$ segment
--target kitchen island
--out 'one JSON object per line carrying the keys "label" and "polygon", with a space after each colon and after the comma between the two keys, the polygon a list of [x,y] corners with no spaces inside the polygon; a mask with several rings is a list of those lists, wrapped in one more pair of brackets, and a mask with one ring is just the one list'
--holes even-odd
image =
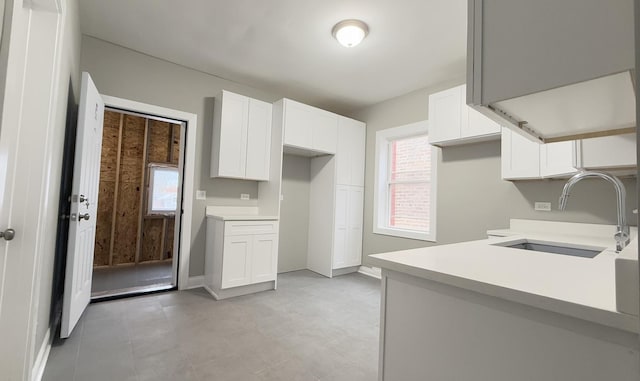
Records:
{"label": "kitchen island", "polygon": [[[369,256],[371,265],[382,267],[381,335],[379,380],[491,381],[536,380],[590,381],[603,380],[635,381],[640,378],[639,323],[637,315],[619,312],[616,307],[616,279],[613,228],[602,225],[530,222],[528,232],[509,230],[497,232],[505,237],[373,255]],[[507,247],[525,241],[598,251],[594,258],[587,258]],[[626,250],[638,250],[635,238]],[[628,286],[638,288],[637,282]]]}

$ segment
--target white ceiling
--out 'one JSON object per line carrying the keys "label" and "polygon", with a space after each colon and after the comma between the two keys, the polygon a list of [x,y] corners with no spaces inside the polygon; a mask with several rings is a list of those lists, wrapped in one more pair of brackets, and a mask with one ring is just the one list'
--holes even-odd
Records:
{"label": "white ceiling", "polygon": [[[465,75],[467,0],[121,0],[80,0],[81,26],[83,33],[153,56],[221,77],[322,107],[349,111]],[[350,49],[340,46],[331,35],[333,24],[347,18],[359,18],[370,26],[369,36],[358,46]]]}

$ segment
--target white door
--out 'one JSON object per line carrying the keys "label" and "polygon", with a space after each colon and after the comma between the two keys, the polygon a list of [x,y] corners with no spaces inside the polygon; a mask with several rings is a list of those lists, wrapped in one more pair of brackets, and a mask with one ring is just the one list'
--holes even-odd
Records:
{"label": "white door", "polygon": [[[54,153],[55,132],[65,127],[59,123],[61,118],[59,82],[61,47],[65,40],[62,36],[66,16],[47,6],[54,2],[29,2],[17,1],[3,1],[4,31],[1,42],[0,67],[0,232],[15,228],[15,238],[9,240],[11,234],[0,239],[0,379],[7,380],[32,379],[31,371],[41,342],[36,343],[39,319],[43,306],[42,299],[50,296],[41,292],[45,258],[53,255],[53,248],[49,243],[55,241],[55,225],[57,204],[53,205],[53,187],[59,186],[59,179],[51,179],[52,168],[59,164]],[[63,85],[67,89],[68,76]],[[64,105],[68,96],[64,92]]]}
{"label": "white door", "polygon": [[61,338],[69,337],[73,329],[90,301],[97,209],[104,106],[102,99],[88,73],[83,72],[81,88],[74,165],[68,249],[67,255]]}

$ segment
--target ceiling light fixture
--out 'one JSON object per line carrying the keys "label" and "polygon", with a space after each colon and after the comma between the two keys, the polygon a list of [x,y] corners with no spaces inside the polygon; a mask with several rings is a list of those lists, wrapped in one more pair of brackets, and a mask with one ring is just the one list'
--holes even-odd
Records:
{"label": "ceiling light fixture", "polygon": [[367,35],[369,31],[367,24],[360,20],[350,19],[338,22],[332,29],[332,34],[340,44],[346,47],[353,47],[359,44]]}

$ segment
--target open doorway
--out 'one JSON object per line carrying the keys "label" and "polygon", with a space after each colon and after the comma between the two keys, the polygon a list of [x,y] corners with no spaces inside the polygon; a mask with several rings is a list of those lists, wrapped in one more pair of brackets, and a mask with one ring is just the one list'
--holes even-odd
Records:
{"label": "open doorway", "polygon": [[107,108],[104,117],[102,148],[92,286],[92,300],[171,289],[177,286],[176,270],[179,252],[176,242],[176,213],[180,208],[180,193],[183,177],[179,170],[180,157],[184,155],[183,122],[133,112]]}

